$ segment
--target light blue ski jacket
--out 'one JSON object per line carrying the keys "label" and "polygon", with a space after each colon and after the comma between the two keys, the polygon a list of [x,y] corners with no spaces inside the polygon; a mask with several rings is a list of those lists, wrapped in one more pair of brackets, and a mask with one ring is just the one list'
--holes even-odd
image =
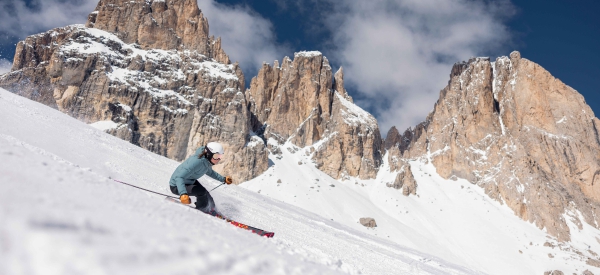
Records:
{"label": "light blue ski jacket", "polygon": [[169,182],[170,186],[176,186],[180,196],[187,193],[185,185],[191,185],[199,178],[206,174],[212,178],[222,182],[226,181],[224,177],[212,169],[212,165],[208,159],[204,157],[199,159],[198,156],[204,151],[204,146],[199,148],[196,152],[178,166],[173,173]]}

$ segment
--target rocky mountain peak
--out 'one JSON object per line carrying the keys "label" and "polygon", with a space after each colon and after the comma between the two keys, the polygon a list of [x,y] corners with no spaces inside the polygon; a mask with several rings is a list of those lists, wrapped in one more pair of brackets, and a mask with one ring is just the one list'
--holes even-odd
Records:
{"label": "rocky mountain peak", "polygon": [[[400,159],[430,158],[440,175],[445,178],[456,177],[464,178],[484,188],[489,196],[509,206],[519,217],[534,223],[562,241],[568,240],[570,235],[566,219],[581,220],[597,227],[597,210],[600,206],[600,144],[598,140],[598,120],[580,94],[554,77],[539,65],[521,57],[519,52],[514,51],[507,57],[499,57],[493,63],[487,58],[474,58],[468,61],[455,64],[451,71],[449,83],[442,91],[433,111],[423,123],[404,134],[403,139],[410,142],[401,149],[391,150],[390,161]],[[407,163],[400,161],[395,168],[400,170]]]}
{"label": "rocky mountain peak", "polygon": [[386,150],[388,150],[393,146],[399,146],[401,141],[402,137],[395,126],[392,126],[388,132],[384,142],[384,146]]}
{"label": "rocky mountain peak", "polygon": [[350,102],[353,103],[353,100],[344,87],[344,76],[343,67],[340,66],[340,67],[334,76],[334,90],[336,91],[343,97]]}
{"label": "rocky mountain peak", "polygon": [[244,75],[238,65],[229,63],[229,59],[222,49],[220,40],[208,36],[208,24],[194,0],[141,1],[101,0],[85,25],[73,25],[30,36],[18,43],[12,72],[0,77],[0,87],[56,108],[74,117],[103,129],[109,133],[156,153],[178,160],[184,159],[207,142],[218,141],[224,145],[229,155],[216,169],[241,181],[252,178],[266,170],[268,162],[264,144],[251,134],[250,117],[244,92]]}
{"label": "rocky mountain peak", "polygon": [[229,59],[222,49],[220,39],[215,40],[213,37],[209,37],[209,27],[208,22],[198,7],[197,0],[100,0],[94,12],[89,15],[86,27],[100,29],[114,34],[125,43],[138,45],[143,49],[184,50],[195,51],[221,63],[230,64]]}
{"label": "rocky mountain peak", "polygon": [[519,60],[521,59],[521,55],[519,51],[512,51],[509,56],[512,64],[515,64],[513,65],[518,66]]}
{"label": "rocky mountain peak", "polygon": [[264,64],[256,77],[252,79],[251,86],[247,93],[250,103],[250,110],[254,114],[253,129],[263,135],[265,139],[274,141],[268,143],[273,147],[289,143],[301,148],[308,148],[319,168],[335,178],[354,176],[374,178],[381,162],[381,140],[377,122],[373,116],[353,104],[344,87],[343,69],[338,70],[334,77],[328,60],[319,52],[295,52],[293,60],[288,57],[283,58],[281,65],[277,62],[272,66]]}
{"label": "rocky mountain peak", "polygon": [[[271,66],[265,63],[256,77],[252,79],[248,95],[253,101],[252,111],[258,119],[255,129],[268,125],[267,132],[277,134],[267,136],[276,139],[282,144],[290,138],[294,138],[296,145],[302,147],[312,144],[320,139],[324,130],[322,120],[328,120],[329,115],[321,116],[321,114],[330,114],[331,103],[333,99],[332,89],[332,76],[329,61],[319,52],[297,52],[293,60],[288,57],[283,58],[280,66]],[[298,131],[298,127],[303,127],[303,130]]]}

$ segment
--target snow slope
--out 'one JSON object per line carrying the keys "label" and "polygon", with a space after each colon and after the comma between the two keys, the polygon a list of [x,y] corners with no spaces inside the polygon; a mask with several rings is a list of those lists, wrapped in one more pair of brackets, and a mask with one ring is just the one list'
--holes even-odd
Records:
{"label": "snow slope", "polygon": [[[276,232],[273,239],[263,238],[191,209],[165,201],[163,197],[117,183],[110,178],[117,179],[159,192],[168,194],[168,179],[178,163],[147,151],[105,133],[48,107],[0,89],[0,274],[293,274],[482,274],[422,252],[375,235],[362,228],[328,219],[335,212],[324,212],[323,217],[295,206],[298,202],[276,200],[238,186],[224,186],[212,192],[221,211],[238,221]],[[246,185],[250,187],[261,183],[268,187],[275,184],[268,175],[284,164],[277,162],[265,176]],[[216,182],[203,177],[202,182],[210,189]],[[341,200],[338,207],[345,207]]]}
{"label": "snow slope", "polygon": [[[386,187],[385,183],[394,181],[396,174],[391,172],[386,162],[375,180],[364,180],[354,179],[341,182],[334,180],[313,166],[309,148],[298,148],[286,143],[281,150],[282,156],[270,156],[273,164],[266,173],[242,185],[243,187],[316,213],[354,229],[440,258],[453,263],[490,274],[542,274],[547,271],[560,270],[567,274],[582,274],[586,269],[600,275],[600,268],[585,264],[588,258],[596,258],[600,248],[600,231],[586,224],[579,228],[572,220],[579,213],[567,213],[564,218],[569,222],[572,238],[571,243],[558,243],[555,239],[533,225],[516,217],[508,207],[490,199],[482,189],[461,178],[456,181],[443,179],[436,172],[435,168],[427,158],[411,161],[411,167],[418,185],[417,196],[403,196],[401,190]],[[368,230],[357,222],[362,217],[374,217],[379,227]]]}

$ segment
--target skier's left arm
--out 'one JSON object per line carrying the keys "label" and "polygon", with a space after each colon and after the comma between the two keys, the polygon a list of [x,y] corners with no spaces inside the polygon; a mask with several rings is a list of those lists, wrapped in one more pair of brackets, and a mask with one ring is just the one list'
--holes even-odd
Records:
{"label": "skier's left arm", "polygon": [[221,182],[225,182],[225,177],[224,177],[215,171],[211,169],[205,174],[212,178]]}

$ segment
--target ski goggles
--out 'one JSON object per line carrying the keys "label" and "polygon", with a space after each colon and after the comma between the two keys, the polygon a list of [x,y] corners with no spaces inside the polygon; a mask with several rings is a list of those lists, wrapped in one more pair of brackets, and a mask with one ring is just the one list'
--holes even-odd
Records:
{"label": "ski goggles", "polygon": [[225,155],[221,154],[214,154],[212,158],[215,160],[221,160],[221,158]]}

